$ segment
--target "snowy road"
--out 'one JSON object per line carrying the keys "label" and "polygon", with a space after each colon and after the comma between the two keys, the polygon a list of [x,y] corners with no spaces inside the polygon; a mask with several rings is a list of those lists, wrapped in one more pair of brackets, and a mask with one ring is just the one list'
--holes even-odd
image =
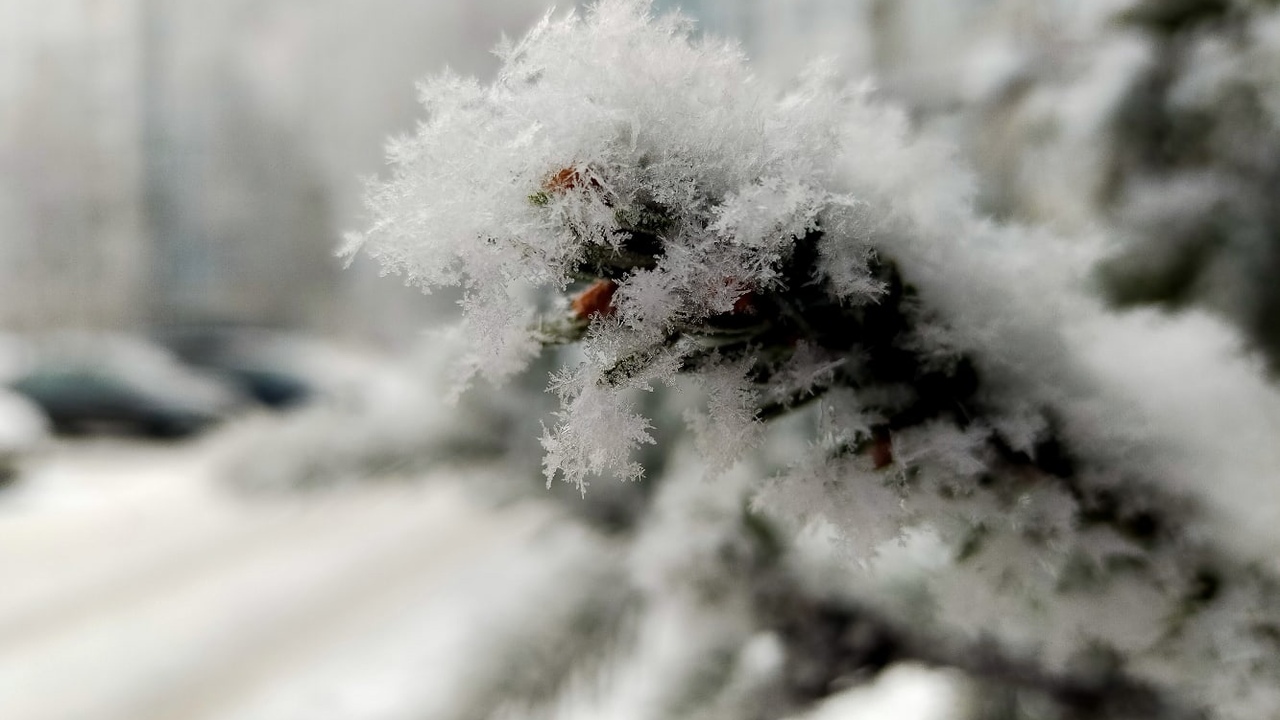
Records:
{"label": "snowy road", "polygon": [[[511,616],[516,597],[556,582],[572,563],[526,563],[531,538],[547,525],[547,514],[528,507],[498,513],[475,505],[451,484],[385,485],[298,498],[247,501],[225,494],[211,481],[208,449],[197,446],[143,446],[112,443],[60,447],[22,483],[0,496],[0,714],[5,720],[90,720],[418,718],[441,702],[469,626]],[[591,552],[581,543],[558,544],[565,557]],[[476,605],[477,589],[489,599]]]}

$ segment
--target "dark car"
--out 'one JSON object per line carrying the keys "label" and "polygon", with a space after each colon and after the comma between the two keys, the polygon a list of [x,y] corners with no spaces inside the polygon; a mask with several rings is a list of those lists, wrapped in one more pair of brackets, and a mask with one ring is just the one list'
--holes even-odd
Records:
{"label": "dark car", "polygon": [[172,329],[160,335],[161,342],[186,363],[221,378],[235,387],[246,396],[269,408],[282,409],[304,404],[320,392],[314,372],[308,366],[313,350],[308,344],[286,334],[264,329],[227,325],[206,325]]}
{"label": "dark car", "polygon": [[10,381],[9,387],[41,408],[58,433],[119,432],[162,438],[187,436],[204,429],[223,419],[238,403],[237,395],[220,383],[184,367],[163,351],[139,341],[112,338],[94,343],[90,352],[88,343],[78,342],[72,351],[62,347],[44,351],[22,374]]}

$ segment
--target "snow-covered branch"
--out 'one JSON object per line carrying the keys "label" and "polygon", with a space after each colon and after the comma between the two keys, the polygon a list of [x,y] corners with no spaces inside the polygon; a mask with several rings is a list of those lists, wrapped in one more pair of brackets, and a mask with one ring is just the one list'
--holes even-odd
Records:
{"label": "snow-covered branch", "polygon": [[[560,477],[584,491],[593,475],[643,476],[632,452],[654,438],[633,397],[660,384],[695,390],[706,402],[687,419],[710,474],[729,469],[761,439],[763,420],[811,406],[819,420],[808,456],[756,489],[753,507],[773,521],[828,522],[862,562],[915,531],[948,547],[949,560],[926,574],[938,634],[985,636],[1017,655],[1034,652],[1046,678],[1104,647],[1139,684],[1114,684],[1118,694],[1149,686],[1206,705],[1222,717],[1255,717],[1280,710],[1280,627],[1273,519],[1280,504],[1264,430],[1280,417],[1280,398],[1216,324],[1111,314],[1087,285],[1101,243],[994,223],[975,213],[971,183],[944,146],[913,134],[905,115],[818,65],[783,93],[756,79],[734,45],[695,36],[680,16],[654,16],[643,0],[603,0],[584,14],[546,19],[523,40],[502,46],[503,71],[491,86],[445,74],[421,86],[429,116],[416,133],[391,146],[392,176],[369,186],[371,229],[351,241],[422,287],[463,286],[463,325],[472,342],[465,372],[501,380],[522,368],[544,343],[578,342],[582,360],[552,378],[562,406],[543,440],[547,481]],[[1246,461],[1231,456],[1241,443],[1207,436],[1225,430],[1158,416],[1169,405],[1132,380],[1166,340],[1228,338],[1167,378],[1194,384],[1206,366],[1222,372],[1259,407]],[[861,594],[874,606],[892,596],[870,588]]]}

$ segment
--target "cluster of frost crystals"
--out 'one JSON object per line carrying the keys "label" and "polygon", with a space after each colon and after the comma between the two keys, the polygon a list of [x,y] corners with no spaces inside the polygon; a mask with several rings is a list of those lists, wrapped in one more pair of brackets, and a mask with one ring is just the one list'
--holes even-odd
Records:
{"label": "cluster of frost crystals", "polygon": [[[451,285],[463,287],[464,326],[474,345],[466,372],[501,379],[519,369],[531,357],[540,289],[565,290],[575,281],[606,277],[617,286],[606,312],[596,313],[585,341],[585,363],[555,380],[566,407],[546,439],[548,471],[581,485],[590,473],[638,474],[625,449],[648,440],[643,419],[613,406],[625,387],[670,380],[682,357],[716,343],[672,342],[673,335],[699,330],[707,318],[752,312],[744,306],[752,295],[785,290],[781,268],[791,257],[797,240],[821,226],[827,231],[820,251],[831,295],[849,303],[873,302],[882,289],[868,272],[867,204],[835,183],[841,162],[854,154],[874,162],[873,138],[856,126],[868,116],[863,91],[848,91],[816,72],[789,95],[778,97],[754,78],[737,48],[719,41],[694,39],[689,22],[676,15],[652,16],[647,1],[609,0],[559,19],[549,16],[522,40],[499,48],[504,65],[491,86],[446,74],[421,84],[421,96],[429,115],[415,134],[392,144],[390,178],[369,187],[370,230],[352,238],[349,253],[363,248],[394,272],[427,289]],[[731,380],[741,368],[703,363],[715,407],[698,421],[699,435],[726,451],[722,466],[754,435],[748,388]],[[626,373],[605,372],[625,360]]]}
{"label": "cluster of frost crystals", "polygon": [[562,409],[554,413],[557,422],[554,430],[544,432],[542,444],[546,454],[543,462],[548,488],[559,474],[585,494],[589,476],[611,473],[625,480],[640,480],[645,469],[630,456],[637,445],[653,443],[650,421],[635,410],[633,399],[637,392],[653,392],[653,381],[669,379],[678,371],[678,357],[670,351],[646,358],[646,363],[636,372],[611,383],[603,378],[601,368],[614,367],[626,358],[631,345],[618,341],[627,339],[613,319],[602,319],[594,329],[594,342],[588,342],[584,351],[585,361],[575,367],[553,373],[550,389],[559,397]]}

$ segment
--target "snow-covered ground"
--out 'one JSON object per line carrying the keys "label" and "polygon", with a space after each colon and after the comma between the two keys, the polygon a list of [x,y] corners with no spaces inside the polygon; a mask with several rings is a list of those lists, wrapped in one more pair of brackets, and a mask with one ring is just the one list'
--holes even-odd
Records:
{"label": "snow-covered ground", "polygon": [[[301,497],[246,500],[226,493],[211,479],[213,447],[207,444],[161,446],[108,441],[58,446],[0,499],[0,717],[9,720],[136,720],[180,718],[358,718],[372,720],[423,716],[447,699],[449,677],[456,678],[466,629],[511,615],[509,606],[573,570],[571,562],[595,551],[582,538],[547,538],[548,513],[529,506],[496,511],[480,507],[448,480],[414,484],[375,484]],[[524,563],[530,552],[551,553],[565,562]]]}

